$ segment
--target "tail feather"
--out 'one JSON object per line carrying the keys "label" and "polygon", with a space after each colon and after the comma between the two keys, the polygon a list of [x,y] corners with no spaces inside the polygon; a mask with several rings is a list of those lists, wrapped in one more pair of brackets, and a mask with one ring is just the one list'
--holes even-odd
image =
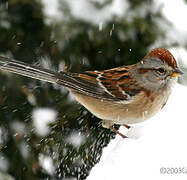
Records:
{"label": "tail feather", "polygon": [[52,71],[35,66],[31,65],[21,62],[6,57],[0,56],[0,69],[5,71],[10,72],[24,76],[40,80],[46,81],[52,83],[56,83],[57,79],[56,75],[58,74]]}
{"label": "tail feather", "polygon": [[93,95],[96,96],[103,93],[103,91],[101,92],[100,88],[95,85],[88,82],[83,82],[79,77],[78,79],[77,73],[66,72],[62,72],[58,73],[53,71],[32,65],[18,61],[11,58],[0,56],[0,70],[1,70],[17,74],[39,80],[46,81],[52,83],[56,83],[63,86],[78,92],[81,93],[93,96]]}
{"label": "tail feather", "polygon": [[[52,83],[56,83],[60,85],[62,85],[68,88],[72,89],[76,91],[85,92],[85,90],[90,91],[90,92],[94,90],[90,88],[91,84],[88,84],[88,82],[80,82],[82,81],[78,79],[77,74],[78,73],[62,72],[58,73],[53,71],[25,63],[9,58],[0,56],[0,70],[1,70],[17,74],[35,79],[36,79],[49,82]],[[94,84],[94,86],[92,85],[92,88],[96,88]]]}
{"label": "tail feather", "polygon": [[119,100],[118,99],[107,93],[104,88],[103,88],[98,84],[90,82],[84,79],[80,78],[78,73],[64,72],[60,72],[60,73],[45,69],[32,65],[27,64],[13,59],[1,56],[0,57],[0,70],[10,72],[24,76],[52,83],[56,83],[72,90],[73,91],[90,96],[98,98],[115,100]]}

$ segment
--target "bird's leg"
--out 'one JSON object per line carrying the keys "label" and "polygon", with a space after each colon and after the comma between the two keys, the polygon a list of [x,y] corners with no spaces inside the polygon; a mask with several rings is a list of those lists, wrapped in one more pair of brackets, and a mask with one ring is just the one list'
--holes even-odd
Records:
{"label": "bird's leg", "polygon": [[112,126],[110,126],[109,129],[119,135],[123,138],[128,138],[128,137],[121,133]]}
{"label": "bird's leg", "polygon": [[128,129],[130,129],[132,127],[126,124],[124,124],[122,125]]}
{"label": "bird's leg", "polygon": [[103,120],[102,122],[102,126],[105,128],[107,128],[119,135],[123,138],[128,138],[128,137],[124,135],[117,130],[113,127],[114,123],[111,121],[107,120]]}

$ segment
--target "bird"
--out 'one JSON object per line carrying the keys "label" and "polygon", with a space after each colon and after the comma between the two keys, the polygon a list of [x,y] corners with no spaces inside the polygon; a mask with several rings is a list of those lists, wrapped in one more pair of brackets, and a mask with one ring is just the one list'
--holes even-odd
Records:
{"label": "bird", "polygon": [[61,71],[62,72],[56,72],[36,66],[24,63],[4,56],[0,56],[0,70],[6,71],[28,77],[64,86],[74,95],[75,99],[94,115],[102,120],[102,126],[111,130],[122,137],[127,139],[127,136],[123,134],[113,127],[115,124],[124,126],[129,129],[132,124],[143,122],[153,116],[163,108],[171,94],[172,88],[176,81],[178,76],[182,75],[183,73],[179,68],[176,60],[172,54],[166,48],[155,48],[148,52],[142,60],[135,64],[124,66],[114,68],[100,71],[96,70],[77,73]]}

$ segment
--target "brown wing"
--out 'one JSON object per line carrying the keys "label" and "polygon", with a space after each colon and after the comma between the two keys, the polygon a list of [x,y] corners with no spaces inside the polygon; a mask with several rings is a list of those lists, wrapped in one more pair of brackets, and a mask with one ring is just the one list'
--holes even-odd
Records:
{"label": "brown wing", "polygon": [[135,96],[140,93],[141,90],[137,83],[131,76],[128,69],[133,68],[134,65],[131,66],[127,66],[104,71],[102,76],[100,79],[101,84],[106,88],[109,93],[113,95],[119,99],[125,100],[129,100],[134,96]]}
{"label": "brown wing", "polygon": [[129,100],[134,96],[135,96],[140,93],[140,89],[137,85],[135,81],[133,81],[129,74],[129,70],[130,66],[126,66],[124,67],[116,68],[108,70],[102,71],[88,71],[81,73],[75,73],[63,72],[61,73],[61,77],[58,77],[58,79],[57,83],[65,86],[77,92],[91,96],[102,99],[113,100],[118,101],[125,100]]}

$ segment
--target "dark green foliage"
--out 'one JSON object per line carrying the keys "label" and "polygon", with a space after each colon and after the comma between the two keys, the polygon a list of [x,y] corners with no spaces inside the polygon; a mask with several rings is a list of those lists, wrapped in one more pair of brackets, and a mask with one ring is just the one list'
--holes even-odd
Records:
{"label": "dark green foliage", "polygon": [[143,0],[145,1],[139,0],[128,0],[129,3],[132,9],[137,7],[143,4],[147,4],[151,5],[152,4],[152,0]]}
{"label": "dark green foliage", "polygon": [[[83,107],[69,99],[69,93],[58,86],[56,87],[48,83],[44,83],[14,75],[0,73],[0,129],[3,134],[0,143],[0,155],[8,159],[9,165],[7,172],[17,179],[21,180],[34,179],[45,179],[49,178],[60,179],[63,177],[75,177],[78,179],[85,179],[91,169],[99,160],[103,149],[115,135],[111,131],[101,127],[101,121],[92,115]],[[98,69],[98,70],[135,63],[146,54],[149,48],[164,33],[157,26],[157,20],[162,18],[159,12],[154,13],[149,12],[145,12],[145,17],[134,16],[130,21],[124,17],[114,17],[108,22],[103,24],[103,29],[99,30],[98,26],[72,16],[69,8],[65,1],[61,1],[61,10],[63,10],[64,18],[59,22],[57,21],[53,24],[47,26],[43,12],[43,8],[40,1],[35,0],[31,1],[27,0],[12,0],[7,4],[8,1],[1,1],[0,21],[0,52],[32,64],[42,57],[49,57],[53,66],[57,69],[59,64],[63,59],[71,72],[75,72]],[[31,115],[33,110],[39,107],[48,107],[54,109],[58,112],[58,117],[56,121],[50,124],[50,132],[48,136],[42,138],[38,136],[33,128]],[[52,157],[56,169],[55,174],[50,175],[41,168],[39,162],[39,156],[42,154]],[[67,138],[74,133],[80,133],[85,138],[80,147],[74,147]],[[137,1],[129,1],[133,10],[144,3],[152,4],[152,1]],[[18,132],[12,127],[15,122],[21,123],[25,128],[25,132]],[[96,2],[94,6],[101,9],[113,1],[109,0],[102,4]],[[27,149],[29,153],[27,158],[23,157],[21,147]],[[35,98],[36,103],[30,103],[28,99],[31,96]]]}
{"label": "dark green foliage", "polygon": [[32,3],[29,1],[11,1],[7,3],[7,9],[1,12],[2,16],[2,20],[6,21],[9,27],[1,27],[0,31],[1,35],[0,42],[0,46],[1,52],[4,51],[11,50],[12,54],[20,59],[24,59],[28,62],[39,56],[43,55],[48,54],[48,50],[50,45],[50,28],[44,24],[44,17],[42,13],[42,7],[40,3],[33,1]]}

